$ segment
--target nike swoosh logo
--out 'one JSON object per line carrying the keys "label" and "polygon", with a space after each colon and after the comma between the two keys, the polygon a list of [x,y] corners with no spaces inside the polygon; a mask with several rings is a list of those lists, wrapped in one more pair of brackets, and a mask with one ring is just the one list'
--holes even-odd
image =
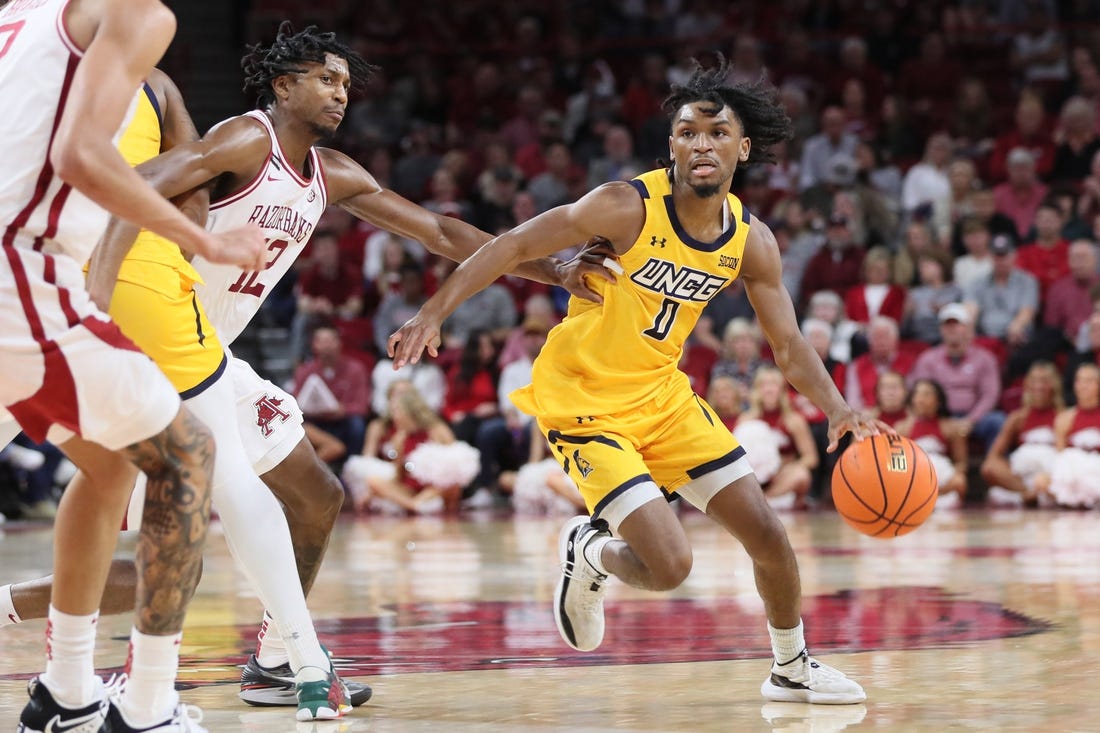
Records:
{"label": "nike swoosh logo", "polygon": [[45,726],[43,733],[96,733],[101,729],[102,719],[98,710],[84,716],[63,721],[58,713]]}
{"label": "nike swoosh logo", "polygon": [[267,179],[267,181],[272,182],[279,182],[285,180],[285,179],[268,174]]}
{"label": "nike swoosh logo", "polygon": [[10,613],[8,615],[9,620],[14,624],[20,623],[19,622],[19,621],[15,616],[14,614]]}

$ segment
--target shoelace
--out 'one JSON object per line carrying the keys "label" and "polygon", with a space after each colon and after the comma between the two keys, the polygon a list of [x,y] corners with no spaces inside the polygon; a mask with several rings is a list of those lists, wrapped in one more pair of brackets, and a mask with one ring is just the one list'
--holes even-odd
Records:
{"label": "shoelace", "polygon": [[203,719],[203,713],[202,709],[196,706],[183,703],[179,703],[174,718],[179,720],[182,725],[183,723],[184,730],[200,730],[197,728],[192,728],[192,723],[197,724],[201,723]]}
{"label": "shoelace", "polygon": [[[197,724],[203,721],[203,712],[201,708],[180,702],[172,714],[172,723],[178,722],[184,731],[199,731],[204,729],[193,727],[192,723]],[[129,676],[125,673],[115,673],[104,684],[105,695],[104,699],[105,703],[111,700],[118,702],[125,688]]]}
{"label": "shoelace", "polygon": [[823,664],[812,658],[807,658],[807,662],[809,667],[809,677],[819,679],[823,681],[830,681],[846,679],[846,675],[836,669]]}
{"label": "shoelace", "polygon": [[121,695],[128,679],[128,675],[124,672],[112,674],[110,678],[104,683],[105,699],[115,699]]}

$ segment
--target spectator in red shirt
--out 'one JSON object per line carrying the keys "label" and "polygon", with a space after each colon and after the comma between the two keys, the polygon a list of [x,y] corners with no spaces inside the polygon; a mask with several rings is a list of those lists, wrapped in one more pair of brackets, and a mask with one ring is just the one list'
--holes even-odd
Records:
{"label": "spectator in red shirt", "polygon": [[1058,331],[1065,339],[1067,344],[1074,344],[1082,326],[1093,312],[1091,292],[1100,280],[1097,270],[1097,255],[1095,246],[1090,240],[1077,240],[1069,245],[1067,258],[1069,273],[1055,281],[1045,297],[1043,319],[1044,326]]}
{"label": "spectator in red shirt", "polygon": [[830,217],[826,231],[826,242],[810,260],[805,270],[800,289],[801,298],[807,302],[814,293],[823,290],[829,290],[842,293],[859,284],[865,251],[856,246],[848,225],[848,218],[840,213]]}
{"label": "spectator in red shirt", "polygon": [[867,330],[868,352],[854,359],[846,370],[845,399],[857,409],[872,408],[876,403],[876,385],[881,375],[887,372],[896,372],[903,375],[907,375],[914,365],[917,358],[911,351],[900,351],[899,326],[897,320],[884,316],[878,316],[871,320]]}
{"label": "spectator in red shirt", "polygon": [[448,386],[442,412],[444,417],[453,427],[457,438],[472,445],[476,444],[477,429],[481,422],[496,416],[499,412],[497,389],[499,374],[497,363],[497,348],[488,332],[476,330],[470,333],[458,361],[453,364],[448,372]]}
{"label": "spectator in red shirt", "polygon": [[343,353],[340,332],[332,325],[321,325],[314,330],[311,342],[313,358],[301,365],[295,371],[293,393],[298,400],[306,421],[339,439],[346,449],[346,455],[355,455],[362,451],[370,400],[370,381],[368,372],[362,362]]}
{"label": "spectator in red shirt", "polygon": [[867,46],[864,40],[857,36],[849,36],[842,41],[838,55],[839,67],[832,70],[830,74],[825,76],[826,82],[826,97],[833,100],[842,99],[844,88],[850,80],[857,80],[862,84],[868,109],[878,109],[886,92],[886,82],[882,72],[868,61]]}
{"label": "spectator in red shirt", "polygon": [[1055,200],[1046,200],[1039,207],[1035,215],[1035,236],[1032,243],[1020,248],[1017,254],[1017,266],[1035,276],[1040,284],[1041,298],[1045,299],[1047,293],[1054,282],[1069,273],[1068,252],[1068,242],[1062,237],[1063,217],[1061,209]]}
{"label": "spectator in red shirt", "polygon": [[999,136],[995,140],[989,163],[989,173],[993,182],[1004,182],[1008,177],[1008,157],[1011,151],[1017,148],[1022,148],[1031,151],[1038,178],[1046,178],[1050,173],[1053,166],[1056,148],[1049,130],[1041,97],[1032,91],[1025,90],[1021,95],[1015,110],[1015,128]]}
{"label": "spectator in red shirt", "polygon": [[668,63],[665,57],[659,53],[651,53],[645,57],[640,67],[641,74],[629,83],[623,95],[621,110],[621,117],[637,135],[646,121],[659,117],[663,119],[664,115],[661,109],[661,103],[668,93],[667,70]]}
{"label": "spectator in red shirt", "polygon": [[864,325],[877,316],[887,316],[897,321],[901,319],[906,299],[905,290],[890,282],[893,268],[893,258],[887,247],[874,247],[867,251],[863,261],[862,274],[864,282],[848,289],[845,298],[845,307],[848,318]]}
{"label": "spectator in red shirt", "polygon": [[1016,226],[1016,236],[1018,242],[1028,238],[1039,206],[1047,196],[1049,188],[1038,179],[1034,155],[1026,148],[1016,148],[1008,154],[1008,180],[994,187],[994,199],[997,210],[1012,219]]}
{"label": "spectator in red shirt", "polygon": [[291,329],[291,348],[293,357],[297,362],[304,357],[306,339],[311,330],[323,321],[340,320],[349,321],[359,316],[363,305],[364,286],[361,271],[349,262],[341,258],[338,239],[333,233],[327,231],[315,233],[310,243],[311,257],[299,276],[296,287],[297,309]]}
{"label": "spectator in red shirt", "polygon": [[948,54],[944,37],[938,33],[927,33],[922,40],[919,56],[905,63],[898,76],[897,91],[910,102],[913,113],[926,130],[934,129],[948,120],[957,82],[961,75],[960,65]]}

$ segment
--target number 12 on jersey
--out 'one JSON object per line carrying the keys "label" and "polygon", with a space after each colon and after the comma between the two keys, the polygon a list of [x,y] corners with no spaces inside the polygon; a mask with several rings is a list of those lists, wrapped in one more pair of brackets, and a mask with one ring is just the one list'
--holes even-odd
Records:
{"label": "number 12 on jersey", "polygon": [[679,302],[665,297],[662,303],[661,308],[656,317],[652,326],[641,333],[656,340],[664,340],[668,336],[674,322],[680,306]]}
{"label": "number 12 on jersey", "polygon": [[[237,281],[228,288],[229,292],[261,297],[266,287],[264,283],[256,282],[262,271],[242,271]],[[267,261],[264,269],[270,269],[286,250],[289,244],[288,240],[268,240],[267,250],[275,253],[273,257]]]}

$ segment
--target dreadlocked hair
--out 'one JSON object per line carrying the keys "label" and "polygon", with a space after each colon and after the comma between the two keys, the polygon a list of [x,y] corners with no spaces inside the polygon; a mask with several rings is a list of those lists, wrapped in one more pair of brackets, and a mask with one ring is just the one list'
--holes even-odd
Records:
{"label": "dreadlocked hair", "polygon": [[707,70],[696,60],[693,74],[684,85],[672,85],[670,95],[664,100],[662,107],[671,119],[684,104],[710,103],[715,106],[701,110],[708,115],[717,115],[723,107],[729,107],[741,123],[744,136],[751,139],[752,144],[746,165],[776,161],[770,147],[792,137],[791,121],[784,108],[778,102],[778,91],[762,78],[754,83],[730,85],[727,81],[730,68],[722,54],[718,54],[718,66]]}
{"label": "dreadlocked hair", "polygon": [[336,39],[335,32],[320,32],[317,26],[311,25],[296,33],[290,21],[283,21],[279,27],[275,41],[267,49],[260,44],[247,47],[247,52],[240,62],[245,75],[244,91],[257,93],[257,108],[264,108],[274,103],[275,99],[272,83],[277,77],[291,73],[304,73],[303,64],[307,62],[324,63],[327,52],[347,61],[353,90],[361,88],[378,67],[371,65],[349,46]]}

